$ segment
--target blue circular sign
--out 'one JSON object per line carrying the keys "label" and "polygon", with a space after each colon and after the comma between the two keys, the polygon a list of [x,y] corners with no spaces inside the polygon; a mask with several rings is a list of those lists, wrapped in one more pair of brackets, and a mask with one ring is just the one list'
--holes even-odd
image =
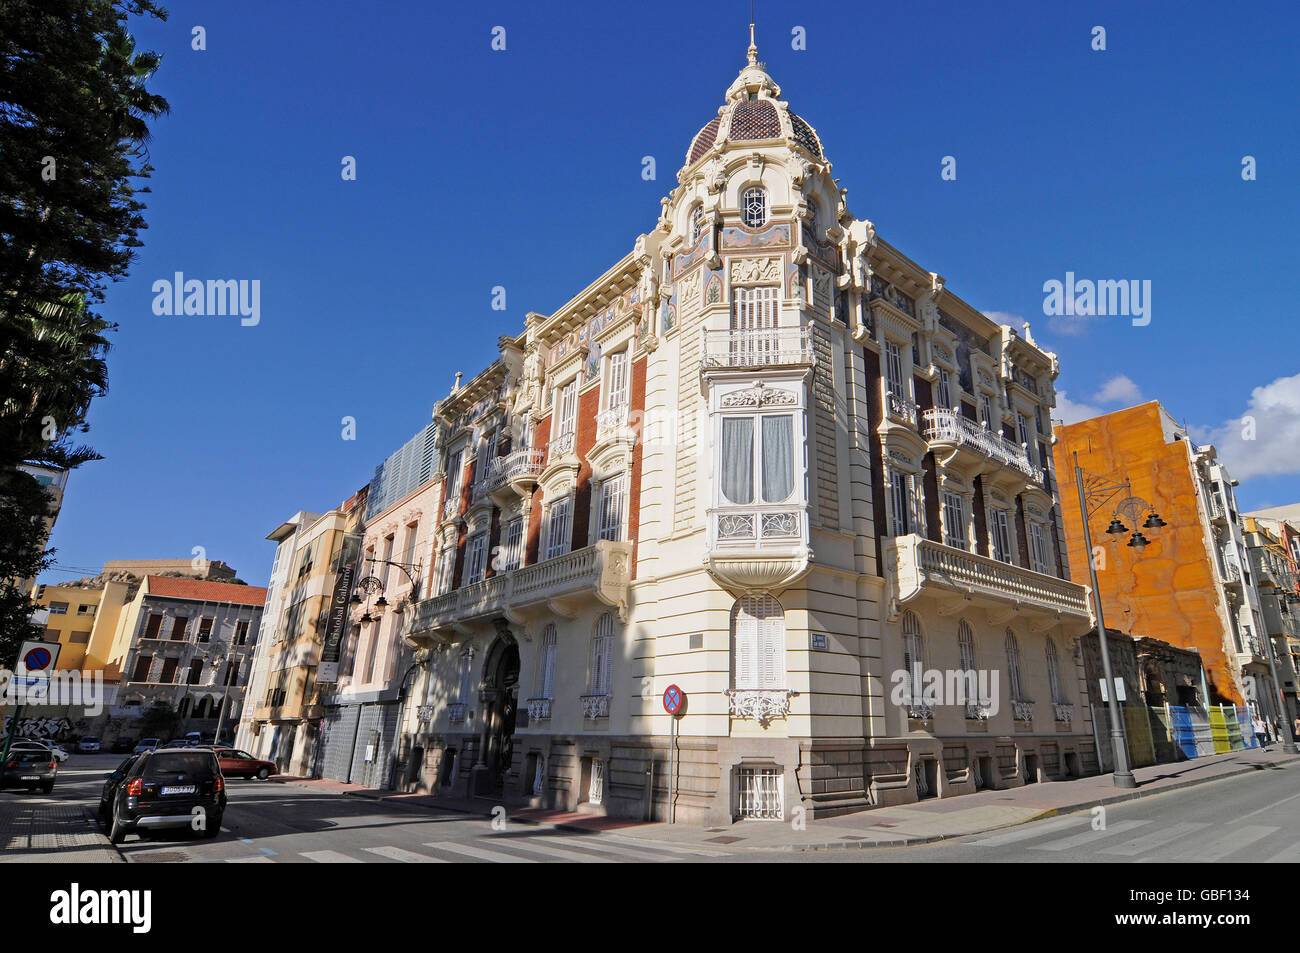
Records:
{"label": "blue circular sign", "polygon": [[48,667],[52,660],[52,654],[48,649],[40,648],[33,648],[26,653],[23,660],[24,667],[29,671],[39,671]]}
{"label": "blue circular sign", "polygon": [[671,715],[676,715],[680,712],[685,700],[684,692],[676,685],[672,683],[665,691],[663,697],[663,704],[665,711]]}

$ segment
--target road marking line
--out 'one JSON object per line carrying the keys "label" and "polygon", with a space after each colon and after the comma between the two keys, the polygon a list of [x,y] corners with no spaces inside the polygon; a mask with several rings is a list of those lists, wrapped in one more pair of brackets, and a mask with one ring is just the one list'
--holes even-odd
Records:
{"label": "road marking line", "polygon": [[1122,856],[1134,856],[1160,847],[1188,834],[1202,830],[1210,826],[1207,822],[1187,822],[1173,825],[1119,845],[1101,849],[1098,853]]}
{"label": "road marking line", "polygon": [[1296,843],[1263,861],[1269,863],[1291,863],[1300,860],[1300,843]]}
{"label": "road marking line", "polygon": [[698,857],[715,857],[728,856],[728,852],[712,848],[691,848],[672,846],[660,841],[620,838],[614,835],[601,834],[601,841],[606,843],[622,845],[633,848],[642,848],[652,851],[657,850],[675,854]]}
{"label": "road marking line", "polygon": [[1231,823],[1235,824],[1248,818],[1266,811],[1270,811],[1281,805],[1300,797],[1300,793],[1284,798],[1274,803],[1235,818]]}
{"label": "road marking line", "polygon": [[380,847],[366,847],[361,850],[404,863],[445,863],[442,859],[391,846],[384,846]]}
{"label": "road marking line", "polygon": [[1087,830],[1081,833],[1051,841],[1045,844],[1032,846],[1028,849],[1037,850],[1058,851],[1089,846],[1101,839],[1119,834],[1150,823],[1150,820],[1130,820],[1115,823],[1102,830]]}
{"label": "road marking line", "polygon": [[1236,827],[1209,840],[1186,845],[1180,852],[1182,859],[1193,862],[1209,862],[1218,861],[1230,854],[1270,835],[1279,830],[1276,826],[1248,825]]}
{"label": "road marking line", "polygon": [[998,846],[1052,833],[1069,828],[1076,828],[1089,823],[1088,817],[1072,817],[1074,816],[1047,822],[1033,822],[1013,829],[1005,833],[997,834],[969,842],[973,846]]}
{"label": "road marking line", "polygon": [[270,858],[264,855],[240,858],[230,858],[225,861],[228,863],[273,863]]}
{"label": "road marking line", "polygon": [[429,842],[424,845],[432,848],[492,862],[517,863],[538,863],[535,859],[522,857],[463,844],[448,842]]}
{"label": "road marking line", "polygon": [[340,852],[329,850],[323,850],[319,851],[303,852],[300,856],[317,863],[362,863],[361,860]]}
{"label": "road marking line", "polygon": [[[534,852],[554,857],[566,861],[590,863],[616,863],[613,859],[559,847],[543,842],[540,838],[523,841],[518,838],[510,838],[509,845],[514,849]],[[500,837],[503,835],[494,835]]]}
{"label": "road marking line", "polygon": [[608,853],[626,859],[632,859],[653,862],[679,862],[677,857],[663,853],[655,853],[616,845],[596,836],[586,835],[577,835],[564,838],[560,843],[572,846],[580,846],[586,849],[603,853]]}

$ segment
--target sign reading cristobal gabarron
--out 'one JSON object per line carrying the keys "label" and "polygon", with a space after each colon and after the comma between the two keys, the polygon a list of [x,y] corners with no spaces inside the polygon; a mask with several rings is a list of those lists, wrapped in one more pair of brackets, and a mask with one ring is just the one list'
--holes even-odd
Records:
{"label": "sign reading cristobal gabarron", "polygon": [[317,671],[317,683],[330,683],[337,682],[342,639],[347,627],[349,612],[349,601],[355,580],[362,539],[360,535],[345,535],[337,561],[336,580],[332,596],[320,662]]}

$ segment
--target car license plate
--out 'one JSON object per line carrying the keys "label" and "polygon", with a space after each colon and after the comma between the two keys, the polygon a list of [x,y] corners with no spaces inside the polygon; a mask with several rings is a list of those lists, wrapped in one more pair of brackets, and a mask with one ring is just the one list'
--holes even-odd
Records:
{"label": "car license plate", "polygon": [[39,780],[39,776],[32,775],[30,776],[22,776],[21,780],[28,781],[35,780]]}
{"label": "car license plate", "polygon": [[165,786],[161,788],[161,796],[187,794],[194,794],[196,790],[196,785],[176,785],[174,786]]}

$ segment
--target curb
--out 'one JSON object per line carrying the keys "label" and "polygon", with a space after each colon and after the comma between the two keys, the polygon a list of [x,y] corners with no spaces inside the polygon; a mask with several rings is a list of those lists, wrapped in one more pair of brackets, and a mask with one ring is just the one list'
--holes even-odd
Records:
{"label": "curb", "polygon": [[88,827],[102,842],[99,849],[111,852],[113,859],[109,862],[116,863],[127,863],[126,858],[121,852],[117,845],[112,844],[107,837],[101,824],[97,811],[86,805],[82,805],[82,812]]}

